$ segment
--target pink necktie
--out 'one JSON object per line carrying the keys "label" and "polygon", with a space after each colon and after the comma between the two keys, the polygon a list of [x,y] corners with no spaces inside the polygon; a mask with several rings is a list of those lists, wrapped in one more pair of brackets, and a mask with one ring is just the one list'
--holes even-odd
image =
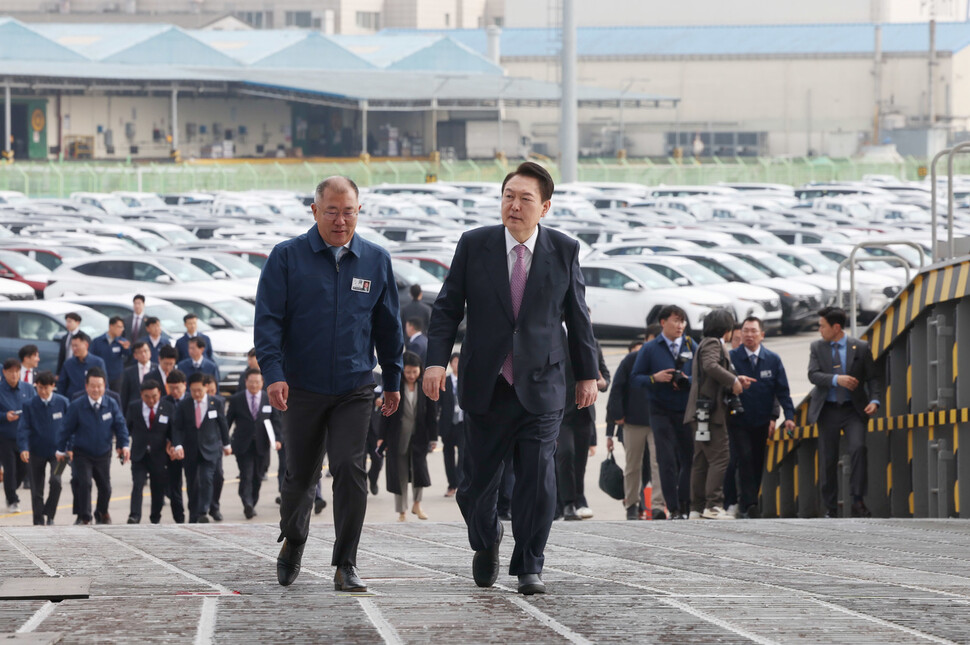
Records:
{"label": "pink necktie", "polygon": [[254,395],[250,395],[250,407],[252,416],[254,420],[258,418],[258,405],[256,397]]}
{"label": "pink necktie", "polygon": [[201,427],[203,415],[202,410],[201,402],[196,402],[196,412],[195,417],[196,425],[197,429]]}
{"label": "pink necktie", "polygon": [[[524,244],[518,244],[515,248],[517,256],[510,279],[510,290],[514,317],[517,319],[519,313],[527,279],[527,275],[525,263],[525,254],[526,248]],[[501,370],[502,375],[511,386],[514,382],[513,377],[513,354],[511,351],[507,356]]]}

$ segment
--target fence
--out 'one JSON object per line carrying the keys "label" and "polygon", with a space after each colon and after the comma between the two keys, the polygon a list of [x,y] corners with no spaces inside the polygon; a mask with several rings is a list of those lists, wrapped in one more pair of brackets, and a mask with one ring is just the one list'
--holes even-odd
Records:
{"label": "fence", "polygon": [[[168,193],[201,190],[283,189],[308,191],[323,177],[336,174],[351,176],[362,186],[390,183],[423,183],[433,176],[442,181],[499,181],[520,160],[464,161],[392,160],[287,161],[268,162],[248,161],[173,164],[169,163],[147,164],[92,162],[20,162],[0,165],[0,190],[17,190],[34,197],[65,197],[74,191],[107,192],[120,190]],[[919,179],[926,166],[926,160],[909,157],[898,162],[875,162],[820,157],[816,158],[748,158],[652,161],[648,159],[585,159],[579,164],[578,173],[581,181],[629,182],[647,185],[672,184],[709,184],[719,182],[763,182],[799,185],[809,182],[858,180],[868,174],[883,174],[911,180]],[[957,172],[970,174],[970,158],[960,156],[956,161]],[[548,163],[554,177],[560,176],[556,164]]]}

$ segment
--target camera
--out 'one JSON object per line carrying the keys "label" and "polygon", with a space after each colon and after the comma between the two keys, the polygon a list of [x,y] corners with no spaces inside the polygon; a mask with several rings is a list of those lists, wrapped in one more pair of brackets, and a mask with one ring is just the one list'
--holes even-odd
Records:
{"label": "camera", "polygon": [[709,399],[699,397],[696,402],[695,420],[696,422],[695,441],[702,442],[707,442],[711,439],[709,424],[713,402]]}
{"label": "camera", "polygon": [[724,396],[724,402],[727,408],[727,413],[730,415],[735,416],[744,414],[744,410],[742,402],[739,395],[734,394],[730,394]]}
{"label": "camera", "polygon": [[679,390],[690,390],[690,381],[687,375],[682,371],[684,366],[693,356],[693,352],[685,348],[677,357],[675,361],[675,370],[672,375],[672,382]]}

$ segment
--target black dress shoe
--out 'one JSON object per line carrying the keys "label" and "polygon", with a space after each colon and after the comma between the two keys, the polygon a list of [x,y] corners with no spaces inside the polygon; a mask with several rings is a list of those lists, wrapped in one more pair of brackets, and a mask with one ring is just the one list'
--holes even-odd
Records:
{"label": "black dress shoe", "polygon": [[828,510],[827,510],[824,516],[825,519],[836,519],[839,517],[837,509],[830,509]]}
{"label": "black dress shoe", "polygon": [[652,520],[663,520],[667,519],[667,515],[665,511],[660,508],[655,508],[657,509],[652,509],[651,514]]}
{"label": "black dress shoe", "polygon": [[760,507],[756,504],[752,504],[754,505],[749,506],[745,512],[747,519],[759,519],[761,516],[760,511]]}
{"label": "black dress shoe", "polygon": [[510,512],[505,512],[507,513],[499,513],[498,518],[502,521],[511,521],[512,518]]}
{"label": "black dress shoe", "polygon": [[109,525],[113,522],[108,512],[101,514],[95,512],[95,524],[104,524]]}
{"label": "black dress shoe", "polygon": [[547,589],[538,574],[522,574],[518,576],[518,592],[524,595],[545,594]]}
{"label": "black dress shoe", "polygon": [[90,525],[92,520],[88,519],[86,520],[79,517],[75,520],[74,524],[77,525]]}
{"label": "black dress shoe", "polygon": [[564,507],[563,514],[564,520],[569,521],[580,521],[582,518],[577,514],[575,506],[573,504],[569,504]]}
{"label": "black dress shoe", "polygon": [[626,508],[626,520],[639,520],[639,511],[637,506],[634,505]]}
{"label": "black dress shoe", "polygon": [[138,518],[130,517],[127,520],[127,524],[137,524],[141,521]]}
{"label": "black dress shoe", "polygon": [[378,482],[376,481],[371,481],[370,484],[370,493],[376,496],[377,495],[379,491]]}
{"label": "black dress shoe", "polygon": [[491,587],[495,582],[499,574],[500,565],[499,552],[499,547],[504,534],[504,527],[500,522],[498,534],[495,541],[490,547],[476,551],[473,560],[473,577],[477,586],[482,587]]}
{"label": "black dress shoe", "polygon": [[359,577],[354,566],[348,565],[340,565],[336,570],[334,580],[335,591],[354,592],[367,592],[366,586]]}
{"label": "black dress shoe", "polygon": [[854,502],[851,509],[851,516],[854,518],[871,518],[872,514],[866,506],[862,500]]}
{"label": "black dress shoe", "polygon": [[670,520],[681,520],[686,519],[686,517],[678,512],[679,511],[671,511],[669,517]]}
{"label": "black dress shoe", "polygon": [[219,510],[210,510],[209,515],[214,521],[220,522],[223,520],[223,516]]}
{"label": "black dress shoe", "polygon": [[255,510],[250,506],[246,505],[243,510],[245,518],[248,519],[252,519],[256,514]]}
{"label": "black dress shoe", "polygon": [[279,584],[283,586],[289,586],[295,581],[299,574],[301,568],[301,564],[305,543],[297,545],[293,544],[286,538],[277,559],[277,572]]}
{"label": "black dress shoe", "polygon": [[54,521],[53,517],[47,517],[46,521],[46,525],[50,526],[54,524]]}
{"label": "black dress shoe", "polygon": [[275,503],[279,505],[280,503],[281,505],[281,497],[279,496],[278,495],[275,499]]}
{"label": "black dress shoe", "polygon": [[197,518],[196,523],[209,523],[209,517],[206,515],[201,515],[201,516]]}
{"label": "black dress shoe", "polygon": [[314,501],[314,514],[320,514],[326,508],[327,504],[326,500],[322,498],[316,498]]}

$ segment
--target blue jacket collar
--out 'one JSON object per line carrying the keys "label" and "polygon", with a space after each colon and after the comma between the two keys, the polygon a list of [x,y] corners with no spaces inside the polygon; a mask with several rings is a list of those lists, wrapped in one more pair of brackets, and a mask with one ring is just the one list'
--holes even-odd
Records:
{"label": "blue jacket collar", "polygon": [[[330,248],[320,235],[318,227],[314,224],[307,233],[307,239],[314,254]],[[348,246],[349,251],[359,258],[361,254],[362,243],[359,235],[355,232]]]}

